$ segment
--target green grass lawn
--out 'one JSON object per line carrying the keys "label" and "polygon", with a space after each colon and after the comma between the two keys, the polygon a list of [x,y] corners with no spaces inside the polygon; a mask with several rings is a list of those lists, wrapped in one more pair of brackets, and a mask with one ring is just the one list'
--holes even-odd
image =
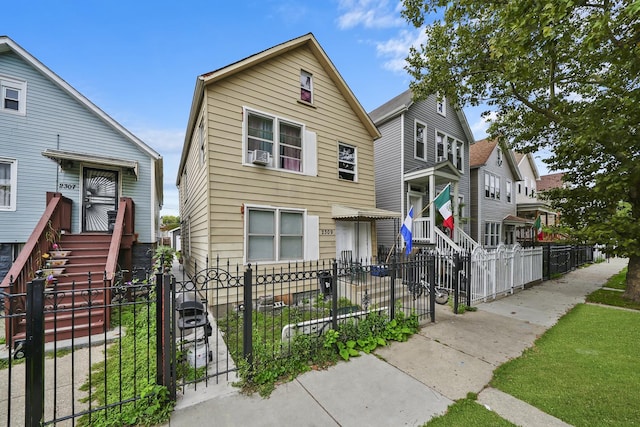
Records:
{"label": "green grass lawn", "polygon": [[[524,352],[522,356],[506,363],[495,370],[491,386],[510,394],[574,426],[640,426],[640,406],[637,401],[640,391],[640,312],[614,309],[610,307],[584,304],[576,306],[535,342],[534,346]],[[483,426],[512,425],[470,398],[459,400],[449,407],[447,414],[433,419],[425,425],[430,427],[466,425]],[[587,298],[588,302],[640,310],[640,305],[623,300],[621,291],[599,289]],[[626,268],[606,282],[604,287],[624,290],[626,273]]]}
{"label": "green grass lawn", "polygon": [[432,419],[425,425],[429,427],[471,426],[478,427],[511,427],[515,425],[502,418],[494,412],[487,409],[482,405],[477,403],[474,398],[471,397],[457,401],[449,407],[446,414]]}
{"label": "green grass lawn", "polygon": [[525,351],[522,356],[506,363],[496,370],[491,385],[575,426],[610,426],[640,425],[640,406],[637,401],[640,391],[640,374],[638,358],[640,351],[640,313],[617,310],[606,307],[580,304],[563,317],[555,326],[538,339],[533,347]]}

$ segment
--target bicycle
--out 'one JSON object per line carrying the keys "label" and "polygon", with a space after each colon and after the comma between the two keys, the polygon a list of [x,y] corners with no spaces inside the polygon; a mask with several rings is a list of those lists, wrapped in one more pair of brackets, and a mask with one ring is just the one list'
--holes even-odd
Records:
{"label": "bicycle", "polygon": [[[412,294],[414,300],[421,296],[423,293],[428,297],[430,293],[430,285],[423,276],[419,282],[411,282],[407,283],[409,290]],[[449,292],[447,289],[437,286],[433,289],[435,289],[435,302],[441,305],[447,304],[449,297]]]}

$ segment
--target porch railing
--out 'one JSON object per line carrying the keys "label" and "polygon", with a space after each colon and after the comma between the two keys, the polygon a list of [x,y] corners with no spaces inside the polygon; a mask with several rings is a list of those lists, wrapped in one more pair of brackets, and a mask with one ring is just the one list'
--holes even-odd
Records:
{"label": "porch railing", "polygon": [[431,228],[431,222],[430,218],[425,217],[416,218],[413,222],[413,228],[412,232],[414,241],[422,243],[432,243]]}
{"label": "porch railing", "polygon": [[25,245],[0,285],[3,290],[8,290],[10,283],[14,286],[13,293],[22,293],[26,291],[26,284],[35,277],[35,272],[43,267],[43,255],[52,248],[48,247],[56,240],[61,231],[69,232],[71,227],[71,215],[72,201],[58,193],[46,192],[47,205],[43,214]]}
{"label": "porch railing", "polygon": [[[72,201],[58,193],[46,192],[47,205],[43,214],[25,245],[0,285],[0,291],[4,294],[26,294],[27,285],[35,276],[35,272],[43,267],[43,255],[50,250],[50,246],[57,238],[61,231],[70,231],[71,225],[71,211]],[[16,331],[20,317],[5,317],[6,331]]]}

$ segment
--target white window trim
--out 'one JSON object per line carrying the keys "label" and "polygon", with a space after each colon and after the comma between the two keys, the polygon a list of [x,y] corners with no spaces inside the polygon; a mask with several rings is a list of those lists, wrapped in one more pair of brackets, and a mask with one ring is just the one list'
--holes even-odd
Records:
{"label": "white window trim", "polygon": [[[271,169],[294,174],[306,174],[305,169],[305,157],[307,154],[304,152],[312,147],[307,147],[307,143],[306,139],[307,135],[306,126],[299,122],[255,109],[243,106],[242,164],[246,166]],[[254,165],[248,158],[248,118],[251,113],[273,119],[274,121],[274,131],[273,150],[269,164],[265,166]],[[296,171],[279,167],[279,130],[279,125],[281,121],[291,125],[300,127],[301,131],[301,157],[300,159],[301,171]]]}
{"label": "white window trim", "polygon": [[506,184],[505,193],[506,194],[505,201],[510,204],[513,203],[513,197],[514,193],[513,188],[513,184],[511,180],[506,180]]}
{"label": "white window trim", "polygon": [[[21,80],[0,75],[0,111],[6,113],[24,116],[26,113],[26,102],[27,82]],[[10,88],[19,91],[18,106],[18,110],[9,109],[4,107],[5,93],[5,88]]]}
{"label": "white window trim", "polygon": [[[501,200],[501,184],[502,180],[500,176],[494,173],[488,171],[484,171],[485,176],[484,187],[484,193],[485,199],[495,200],[497,201]],[[489,194],[487,197],[486,190],[487,176],[489,180]],[[491,183],[493,180],[493,186]]]}
{"label": "white window trim", "polygon": [[[337,148],[337,157],[338,175],[338,179],[342,181],[353,182],[358,182],[358,151],[356,146],[349,144],[344,142],[338,141]],[[349,173],[353,173],[355,179],[351,180],[340,178],[340,170],[341,170],[339,166],[340,160],[339,150],[341,145],[348,147],[353,148],[354,152],[354,158],[353,162],[354,164],[354,168],[353,172],[345,169],[344,172]]]}
{"label": "white window trim", "polygon": [[17,177],[18,161],[15,159],[4,158],[0,157],[0,163],[10,164],[11,173],[10,178],[10,186],[11,192],[10,197],[9,206],[0,206],[0,211],[16,211],[17,207]]}
{"label": "white window trim", "polygon": [[308,77],[309,79],[309,88],[311,99],[308,101],[302,99],[302,94],[300,91],[300,95],[299,100],[304,103],[313,104],[314,102],[314,89],[313,74],[301,68],[300,73],[300,90],[304,89],[303,88],[302,78],[304,77]]}
{"label": "white window trim", "polygon": [[[275,264],[288,263],[305,260],[307,256],[307,245],[309,236],[307,234],[307,210],[302,208],[280,207],[264,205],[259,205],[245,204],[244,225],[244,254],[243,256],[245,264],[252,263],[264,263]],[[249,246],[249,212],[252,210],[274,211],[275,215],[275,227],[274,234],[275,238],[274,247],[275,260],[249,260],[248,256]],[[285,260],[279,260],[280,248],[280,222],[279,220],[281,212],[290,212],[301,213],[303,217],[303,238],[302,245],[303,255],[301,259],[293,260],[289,259]]]}
{"label": "white window trim", "polygon": [[[448,159],[447,153],[449,152],[448,148],[451,139],[453,145],[451,150],[453,159],[452,163],[457,169],[461,174],[464,174],[465,156],[464,148],[466,144],[461,140],[451,135],[436,128],[434,133],[435,137],[434,145],[435,149],[434,154],[436,162],[439,162],[438,155],[438,137],[440,134],[443,138],[443,158]],[[460,159],[461,165],[457,164],[457,155],[459,145],[461,148],[461,154]]]}
{"label": "white window trim", "polygon": [[[426,161],[427,159],[427,151],[428,153],[427,146],[427,124],[423,122],[416,119],[414,123],[413,131],[414,159]],[[416,132],[418,125],[423,127],[422,147],[423,145],[423,157],[419,157],[417,154],[417,142],[418,144]]]}
{"label": "white window trim", "polygon": [[447,107],[446,97],[443,96],[441,100],[438,99],[438,95],[436,95],[436,112],[440,115],[444,117],[446,117],[446,113]]}
{"label": "white window trim", "polygon": [[[484,222],[483,239],[484,246],[490,247],[494,247],[499,245],[501,240],[501,229],[502,224],[499,222],[489,221]],[[487,226],[489,226],[489,233],[487,233]],[[491,241],[495,238],[495,242]]]}

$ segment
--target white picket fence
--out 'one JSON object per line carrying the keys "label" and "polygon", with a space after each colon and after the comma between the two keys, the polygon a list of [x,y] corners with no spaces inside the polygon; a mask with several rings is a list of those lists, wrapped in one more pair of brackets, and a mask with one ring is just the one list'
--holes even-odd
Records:
{"label": "white picket fence", "polygon": [[517,244],[515,245],[500,245],[496,249],[488,250],[478,247],[471,253],[471,302],[487,301],[507,294],[511,294],[517,289],[523,289],[525,284],[541,280],[543,276],[543,247],[523,248]]}

